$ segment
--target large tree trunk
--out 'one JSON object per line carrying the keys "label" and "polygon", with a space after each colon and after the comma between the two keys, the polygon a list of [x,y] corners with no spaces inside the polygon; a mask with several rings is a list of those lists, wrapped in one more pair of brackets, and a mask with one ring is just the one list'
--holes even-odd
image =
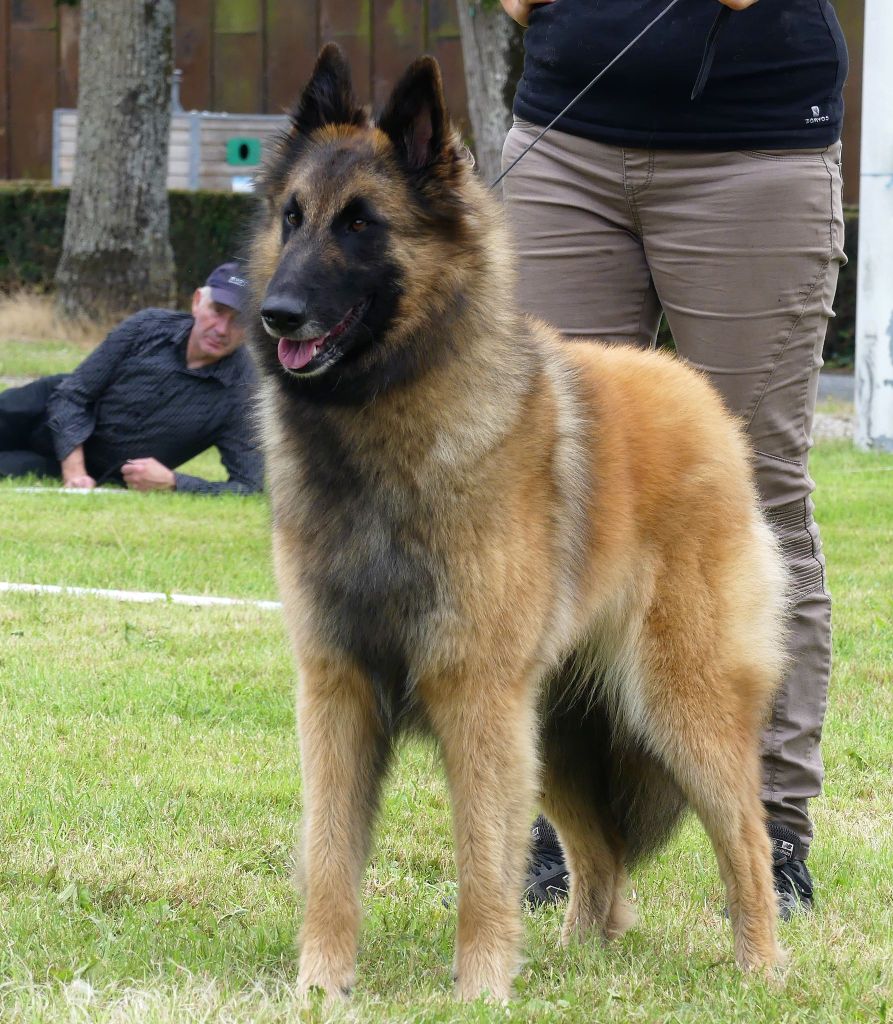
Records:
{"label": "large tree trunk", "polygon": [[522,61],[522,30],[503,11],[496,0],[456,0],[461,37],[470,118],[474,137],[474,152],[481,175],[489,184],[500,174],[502,146],[511,122],[511,103]]}
{"label": "large tree trunk", "polygon": [[75,170],[66,219],[63,250],[56,277],[59,304],[66,315],[81,318],[129,312],[147,305],[170,306],[175,296],[173,255],[169,237],[167,171],[170,124],[170,85],[173,57],[174,0],[81,0],[81,22],[77,152]]}

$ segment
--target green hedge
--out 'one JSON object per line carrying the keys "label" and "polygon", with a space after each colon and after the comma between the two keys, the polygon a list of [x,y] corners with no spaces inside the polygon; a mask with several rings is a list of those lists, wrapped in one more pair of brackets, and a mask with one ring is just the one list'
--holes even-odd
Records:
{"label": "green hedge", "polygon": [[[38,183],[0,183],[0,291],[8,292],[24,287],[42,291],[50,291],[62,246],[68,189],[51,187]],[[181,305],[186,305],[195,287],[204,281],[211,270],[222,262],[242,254],[254,202],[252,195],[235,193],[171,191],[170,195],[171,239],[175,257],[178,297]]]}
{"label": "green hedge", "polygon": [[[49,291],[61,249],[68,190],[50,187],[39,183],[0,183],[0,291],[12,291],[22,286]],[[216,192],[175,192],[170,193],[171,215],[171,239],[175,254],[178,292],[181,304],[186,304],[196,284],[204,280],[213,267],[242,253],[254,200],[251,195]],[[846,246],[849,262],[841,271],[835,305],[837,316],[830,322],[823,356],[827,364],[843,366],[852,365],[855,339],[856,272],[858,237],[858,210],[848,209],[846,213]],[[660,343],[673,345],[664,324]]]}

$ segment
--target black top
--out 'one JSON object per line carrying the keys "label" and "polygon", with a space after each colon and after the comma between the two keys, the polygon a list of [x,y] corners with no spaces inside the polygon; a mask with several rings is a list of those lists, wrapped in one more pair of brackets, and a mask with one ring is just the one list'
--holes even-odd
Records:
{"label": "black top", "polygon": [[243,347],[210,366],[190,370],[186,365],[186,344],[194,321],[190,314],[150,308],[131,317],[115,328],[87,359],[56,388],[48,403],[48,418],[57,457],[61,460],[83,443],[87,472],[96,479],[121,481],[120,468],[127,459],[152,457],[173,469],[211,446],[217,446],[229,476],[228,482],[212,482],[176,472],[175,490],[208,493],[260,491],[263,484],[263,463],[250,426],[250,399],[255,376],[249,354]]}
{"label": "black top", "polygon": [[[645,148],[718,150],[812,148],[829,146],[840,137],[843,109],[841,92],[848,68],[845,40],[829,0],[762,0],[745,10],[731,13],[718,37],[713,66],[701,97],[692,102],[690,98],[703,56],[706,37],[721,7],[717,0],[682,0],[558,122],[555,129],[611,144]],[[559,0],[532,9],[525,39],[525,61],[514,104],[515,115],[539,125],[548,124],[592,78],[664,8],[668,0]]]}

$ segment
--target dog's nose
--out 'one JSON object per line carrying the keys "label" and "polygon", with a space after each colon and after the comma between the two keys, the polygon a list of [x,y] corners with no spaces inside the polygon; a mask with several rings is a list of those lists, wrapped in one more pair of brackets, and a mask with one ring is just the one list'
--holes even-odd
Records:
{"label": "dog's nose", "polygon": [[303,298],[290,296],[268,296],[261,310],[261,316],[264,323],[271,332],[281,336],[289,336],[301,328],[307,322],[307,303]]}

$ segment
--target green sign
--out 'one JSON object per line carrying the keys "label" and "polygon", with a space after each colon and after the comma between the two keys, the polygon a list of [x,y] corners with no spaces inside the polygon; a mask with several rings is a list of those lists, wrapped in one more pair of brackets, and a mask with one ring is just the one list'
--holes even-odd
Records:
{"label": "green sign", "polygon": [[259,164],[261,159],[261,144],[260,139],[251,137],[234,137],[227,140],[226,153],[226,161],[228,165],[243,166],[251,166]]}

